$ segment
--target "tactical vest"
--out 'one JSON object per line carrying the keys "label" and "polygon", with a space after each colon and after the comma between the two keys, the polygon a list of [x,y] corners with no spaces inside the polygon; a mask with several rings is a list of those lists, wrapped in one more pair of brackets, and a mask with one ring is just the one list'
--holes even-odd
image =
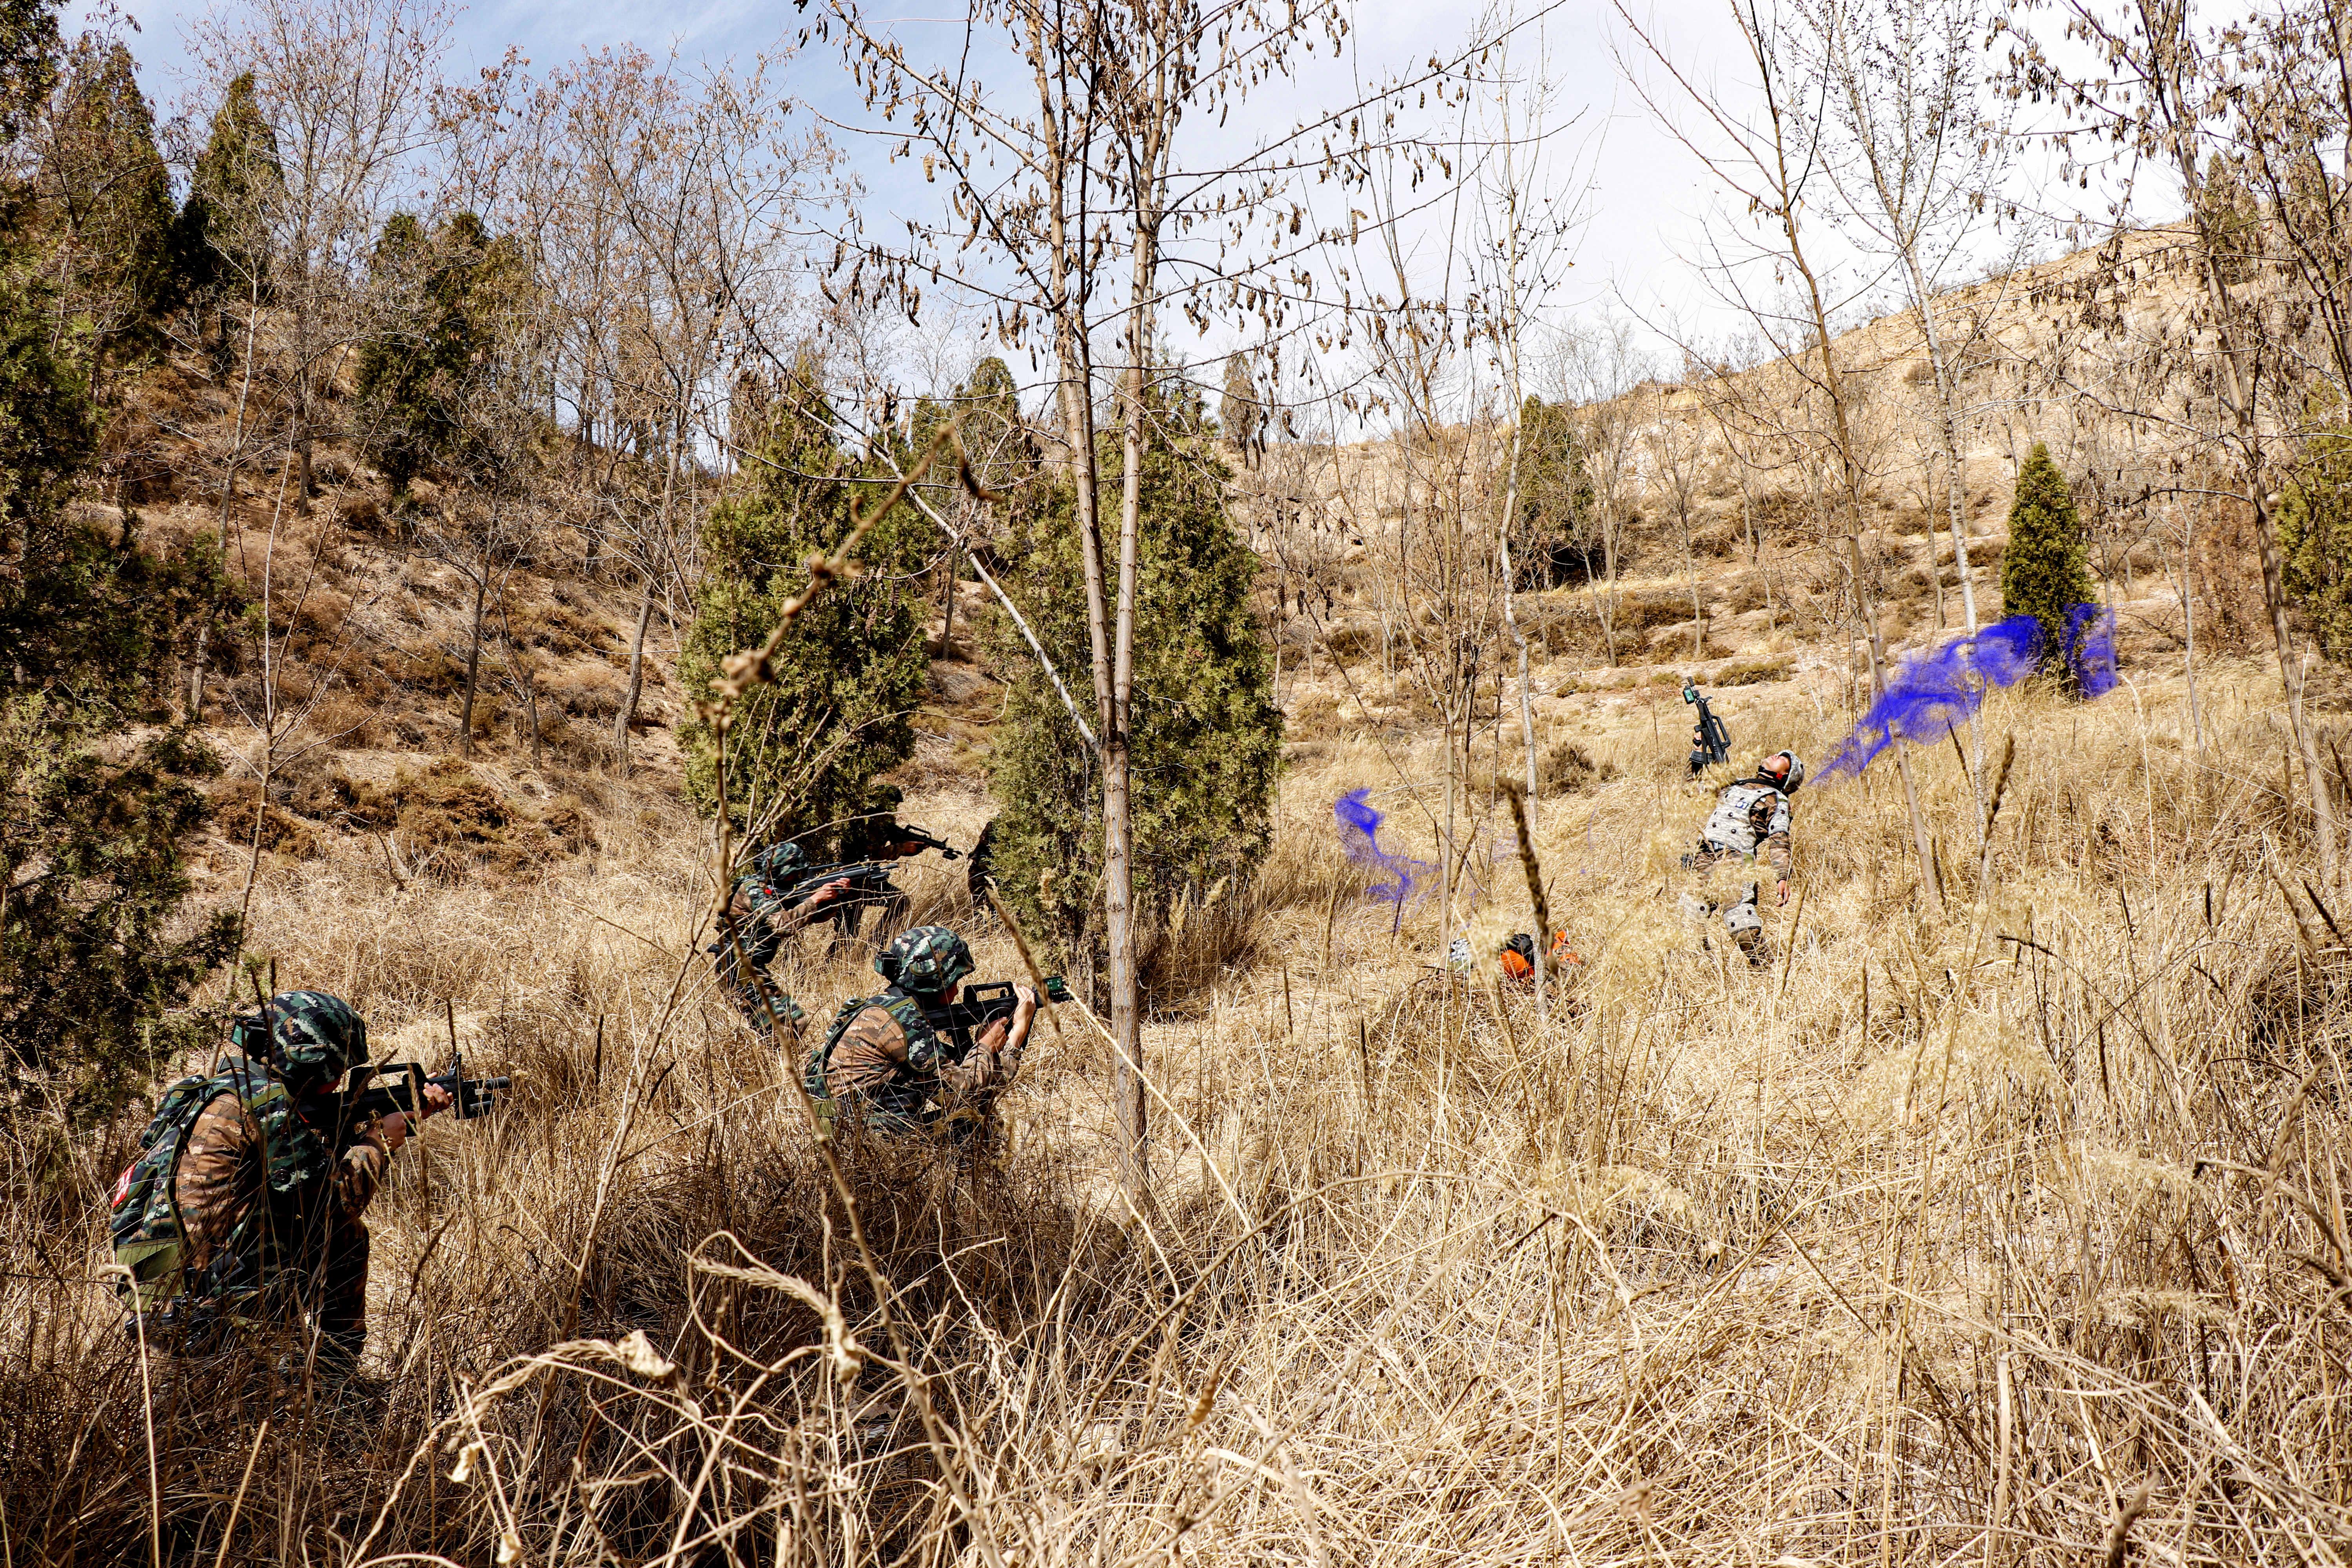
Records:
{"label": "tactical vest", "polygon": [[204,1281],[190,1281],[182,1258],[185,1236],[175,1193],[176,1178],[188,1135],[206,1107],[223,1094],[234,1095],[261,1126],[269,1155],[265,1184],[282,1194],[329,1174],[333,1162],[324,1142],[300,1121],[293,1097],[277,1075],[249,1061],[225,1056],[210,1078],[189,1077],[170,1086],[140,1142],[143,1152],[122,1173],[114,1192],[110,1226],[115,1262],[129,1271],[129,1280],[117,1282],[117,1292],[134,1311],[147,1312],[164,1307],[192,1289],[206,1298],[226,1294],[231,1275],[241,1272],[254,1276],[236,1284],[259,1287],[257,1227],[267,1223],[267,1202],[257,1202],[226,1238]]}
{"label": "tactical vest", "polygon": [[1770,784],[1747,779],[1720,790],[1717,803],[1703,827],[1703,847],[1726,849],[1752,858],[1765,839],[1773,834],[1789,832],[1790,804],[1785,794]]}

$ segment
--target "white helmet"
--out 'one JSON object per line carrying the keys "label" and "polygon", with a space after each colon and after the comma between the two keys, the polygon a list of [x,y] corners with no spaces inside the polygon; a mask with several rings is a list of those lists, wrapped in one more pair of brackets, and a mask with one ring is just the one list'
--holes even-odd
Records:
{"label": "white helmet", "polygon": [[1805,764],[1792,751],[1784,750],[1767,756],[1758,763],[1758,775],[1772,779],[1784,795],[1793,795],[1801,786],[1805,775]]}

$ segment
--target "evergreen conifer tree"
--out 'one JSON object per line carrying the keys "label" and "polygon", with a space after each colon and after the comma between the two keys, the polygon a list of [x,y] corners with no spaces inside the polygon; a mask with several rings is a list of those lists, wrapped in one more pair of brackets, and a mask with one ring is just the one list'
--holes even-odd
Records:
{"label": "evergreen conifer tree", "polygon": [[2339,662],[2352,661],[2352,431],[2339,428],[2320,433],[2310,440],[2282,495],[2276,516],[2286,594],[2309,622],[2328,658]]}
{"label": "evergreen conifer tree", "polygon": [[1522,403],[1518,531],[1513,542],[1514,558],[1528,586],[1557,587],[1584,555],[1583,539],[1591,519],[1593,492],[1570,410],[1529,395]]}
{"label": "evergreen conifer tree", "polygon": [[173,224],[171,245],[182,288],[196,307],[215,309],[219,334],[215,352],[226,360],[229,351],[227,315],[220,307],[231,296],[255,303],[266,298],[269,255],[268,216],[283,186],[275,136],[259,106],[252,72],[233,79],[210,122],[207,140],[197,159],[186,200]]}
{"label": "evergreen conifer tree", "polygon": [[492,239],[476,215],[460,212],[429,234],[415,217],[400,213],[389,220],[372,257],[372,276],[383,310],[360,354],[355,380],[364,446],[397,494],[421,475],[461,473],[470,479],[494,482],[508,463],[488,460],[508,456],[493,437],[497,411],[508,401],[500,332],[528,285],[528,268],[511,242]]}
{"label": "evergreen conifer tree", "polygon": [[87,36],[74,47],[42,152],[37,183],[49,245],[47,263],[62,310],[88,334],[87,353],[95,376],[102,374],[110,358],[151,337],[152,317],[171,302],[173,208],[167,171],[156,144],[152,112],[138,85],[133,59],[121,43]]}
{"label": "evergreen conifer tree", "polygon": [[[937,556],[936,530],[911,507],[900,505],[874,528],[858,552],[859,575],[832,584],[797,619],[773,660],[774,678],[738,701],[726,738],[727,805],[740,827],[757,827],[764,838],[805,836],[866,810],[872,780],[913,753],[912,717],[928,682],[921,574]],[[854,507],[871,503],[886,487],[877,465],[860,461],[836,445],[813,369],[803,364],[766,423],[764,445],[738,489],[715,506],[701,532],[704,574],[696,615],[680,648],[678,674],[688,699],[702,697],[728,654],[766,639],[782,605],[806,584],[805,559],[834,548],[854,524]],[[682,727],[688,795],[699,810],[719,806],[718,736],[698,717]]]}
{"label": "evergreen conifer tree", "polygon": [[34,125],[55,80],[60,40],[58,21],[63,0],[0,0],[0,147],[16,142]]}
{"label": "evergreen conifer tree", "polygon": [[2066,481],[2052,459],[2045,444],[2037,442],[2019,471],[2010,519],[2010,538],[2002,559],[2001,580],[2004,616],[2032,615],[2041,625],[2045,671],[2063,672],[2071,607],[2093,601],[2082,525]]}
{"label": "evergreen conifer tree", "polygon": [[[1249,601],[1259,563],[1236,535],[1223,501],[1228,475],[1198,426],[1175,404],[1150,421],[1157,436],[1142,468],[1133,687],[1134,882],[1139,911],[1163,924],[1183,898],[1202,899],[1222,883],[1233,897],[1247,883],[1271,842],[1271,804],[1280,757],[1283,716],[1272,698],[1270,657]],[[1102,971],[1102,831],[1091,756],[1052,687],[1001,616],[994,631],[997,668],[1014,673],[993,762],[992,786],[1002,807],[991,833],[991,868],[1007,901],[1083,984]],[[1015,501],[1013,523],[998,543],[1009,586],[1058,669],[1081,675],[1088,667],[1088,637],[1071,492],[1033,487]],[[1081,680],[1073,696],[1090,704],[1093,693]]]}

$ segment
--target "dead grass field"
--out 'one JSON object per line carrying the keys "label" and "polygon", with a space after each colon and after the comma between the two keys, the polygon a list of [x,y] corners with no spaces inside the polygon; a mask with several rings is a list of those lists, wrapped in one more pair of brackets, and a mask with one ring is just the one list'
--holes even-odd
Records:
{"label": "dead grass field", "polygon": [[[1548,722],[1618,773],[1541,808],[1537,847],[1583,963],[1549,1006],[1436,970],[1438,911],[1368,903],[1329,827],[1332,798],[1360,784],[1427,855],[1430,757],[1338,732],[1286,775],[1276,853],[1248,905],[1202,911],[1194,942],[1246,953],[1148,1029],[1160,1210],[1135,1216],[1112,1196],[1103,1039],[1069,1006],[1033,1052],[987,1158],[845,1149],[857,1228],[815,1157],[786,1063],[734,1021],[696,948],[710,890],[698,843],[652,823],[535,885],[412,880],[331,855],[274,870],[257,895],[257,942],[291,983],[352,995],[383,1042],[438,1055],[449,1000],[471,1063],[518,1077],[514,1106],[493,1122],[431,1126],[378,1203],[368,1375],[331,1390],[290,1366],[179,1367],[123,1344],[99,1268],[101,1205],[128,1147],[13,1146],[0,1224],[0,1550],[6,1563],[959,1563],[974,1565],[1615,1563],[2338,1564],[2352,1467],[2352,1229],[2346,1223],[2347,911],[2306,900],[2307,826],[2285,795],[2274,674],[2219,663],[2200,670],[2201,746],[2179,679],[2141,669],[2097,705],[1998,694],[1985,714],[1989,752],[2018,742],[1980,906],[1972,811],[1953,748],[1916,751],[1952,910],[1926,916],[1892,776],[1804,791],[1797,813],[1798,898],[1766,915],[1779,960],[1758,974],[1675,912],[1705,794],[1680,778],[1680,717],[1590,702]],[[1527,922],[1508,815],[1470,802],[1476,951]],[[1746,756],[1769,733],[1819,763],[1839,715],[1786,682],[1727,695]],[[984,977],[1018,973],[1009,943],[968,907],[953,867],[917,873],[918,910],[975,933]],[[865,981],[811,938],[788,978],[818,1027]],[[909,817],[967,840],[981,802],[946,794],[911,800]]]}

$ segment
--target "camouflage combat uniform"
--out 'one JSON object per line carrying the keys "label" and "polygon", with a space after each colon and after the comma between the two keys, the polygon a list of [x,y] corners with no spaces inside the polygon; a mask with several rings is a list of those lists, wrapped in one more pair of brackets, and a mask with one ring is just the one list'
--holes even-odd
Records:
{"label": "camouflage combat uniform", "polygon": [[827,1039],[809,1059],[808,1086],[814,1098],[855,1109],[870,1129],[897,1132],[927,1126],[960,1110],[976,1110],[1012,1076],[996,1049],[1003,1033],[992,1028],[960,1063],[943,1032],[931,1025],[920,998],[895,988],[844,1005]]}
{"label": "camouflage combat uniform", "polygon": [[[766,975],[785,938],[812,923],[827,907],[813,902],[815,889],[795,900],[791,894],[811,864],[798,844],[773,846],[754,858],[751,871],[736,881],[720,918],[719,938],[706,950],[713,955],[719,983],[756,1030],[766,1031],[772,1026],[756,984],[746,969]],[[788,1043],[796,1043],[803,1013],[790,998],[770,988],[778,1000],[778,1018]]]}
{"label": "camouflage combat uniform", "polygon": [[[1790,786],[1761,773],[1722,788],[1704,826],[1698,847],[1682,861],[1686,868],[1702,872],[1733,861],[1753,865],[1760,857],[1773,868],[1777,882],[1790,879],[1791,868]],[[1738,900],[1727,905],[1685,895],[1681,901],[1685,912],[1702,920],[1719,911],[1734,942],[1757,964],[1768,960],[1759,907],[1760,883],[1750,879]]]}
{"label": "camouflage combat uniform", "polygon": [[236,1048],[222,1055],[209,1078],[184,1079],[167,1092],[142,1141],[143,1152],[117,1184],[110,1226],[117,1260],[131,1276],[121,1289],[134,1319],[125,1326],[162,1351],[201,1353],[225,1347],[237,1331],[299,1325],[307,1313],[320,1336],[322,1355],[349,1363],[364,1343],[369,1235],[362,1216],[387,1174],[392,1155],[379,1122],[371,1117],[337,1147],[337,1101],[302,1089],[333,1085],[347,1063],[277,1048],[286,1034],[338,1009],[357,1035],[344,1048],[364,1058],[364,1027],[341,1002],[317,993],[288,993],[270,999],[268,1017],[278,1041],[254,1018],[240,1021]]}
{"label": "camouflage combat uniform", "polygon": [[934,1011],[945,991],[971,972],[970,953],[961,938],[940,927],[919,927],[901,934],[874,963],[892,985],[880,994],[850,1002],[840,1008],[825,1038],[808,1058],[804,1081],[813,1099],[851,1114],[870,1130],[898,1134],[926,1128],[946,1118],[961,1129],[975,1123],[989,1097],[1013,1076],[1018,1062],[1007,1060],[1001,1048],[1007,1034],[1003,1025],[990,1025],[961,1060]]}

